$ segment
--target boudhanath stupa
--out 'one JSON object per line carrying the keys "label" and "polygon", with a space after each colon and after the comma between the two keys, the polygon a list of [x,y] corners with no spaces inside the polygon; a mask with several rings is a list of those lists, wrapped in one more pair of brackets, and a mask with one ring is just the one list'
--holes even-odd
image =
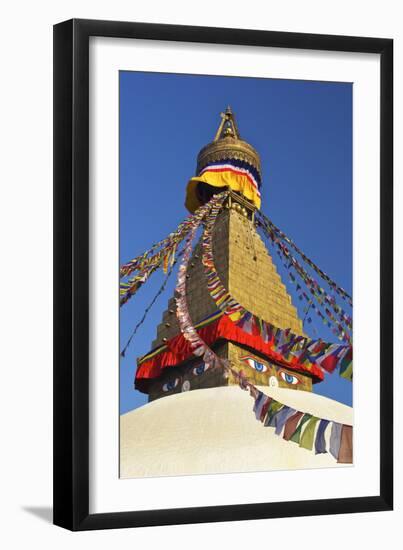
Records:
{"label": "boudhanath stupa", "polygon": [[[262,219],[259,215],[261,203],[261,164],[258,152],[241,137],[233,112],[229,108],[223,113],[213,141],[201,149],[197,158],[196,175],[188,182],[184,203],[193,217],[216,200],[219,204],[199,219],[205,230],[179,274],[178,288],[184,291],[170,298],[147,354],[138,359],[134,385],[137,390],[148,395],[148,404],[120,416],[120,478],[263,471],[344,466],[351,462],[353,411],[351,407],[314,393],[313,386],[322,382],[329,369],[326,361],[335,359],[330,370],[334,370],[337,360],[345,371],[351,368],[351,347],[340,311],[347,318],[343,309],[324,295],[322,302],[331,319],[337,318],[339,342],[330,345],[310,339],[286,286],[258,229],[262,227]],[[157,259],[165,269],[187,256],[178,249],[184,239],[175,241],[169,254],[161,252]],[[137,288],[131,282],[124,287],[124,299],[130,298],[130,288]],[[203,344],[192,342],[193,328]],[[286,255],[288,248],[279,240],[281,254]],[[213,352],[214,358],[210,360],[204,345]],[[144,271],[142,283],[150,276]],[[192,330],[183,327],[192,322]]]}

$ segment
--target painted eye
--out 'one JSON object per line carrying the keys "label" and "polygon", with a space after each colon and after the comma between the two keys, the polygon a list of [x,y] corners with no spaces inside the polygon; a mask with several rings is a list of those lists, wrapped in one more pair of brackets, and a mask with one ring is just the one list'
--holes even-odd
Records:
{"label": "painted eye", "polygon": [[197,376],[199,376],[203,374],[208,368],[208,366],[204,363],[202,363],[196,367],[193,368],[193,374]]}
{"label": "painted eye", "polygon": [[268,368],[266,364],[262,363],[251,357],[247,356],[240,359],[245,362],[249,366],[259,372],[262,373],[266,372]]}
{"label": "painted eye", "polygon": [[267,370],[267,366],[263,363],[259,362],[255,360],[254,361],[254,368],[259,372],[266,372]]}
{"label": "painted eye", "polygon": [[298,377],[294,375],[288,373],[284,371],[280,371],[280,375],[283,380],[287,383],[292,385],[296,385],[300,383],[300,381]]}
{"label": "painted eye", "polygon": [[164,392],[170,391],[174,389],[178,384],[179,382],[179,378],[174,379],[164,384],[162,388]]}

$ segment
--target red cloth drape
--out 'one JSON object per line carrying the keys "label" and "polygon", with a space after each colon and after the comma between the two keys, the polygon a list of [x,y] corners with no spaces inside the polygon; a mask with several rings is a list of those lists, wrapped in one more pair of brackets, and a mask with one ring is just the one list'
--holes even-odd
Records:
{"label": "red cloth drape", "polygon": [[[310,374],[313,378],[313,382],[318,382],[324,379],[323,371],[316,364],[300,364],[296,358],[287,361],[281,354],[273,350],[273,343],[266,343],[259,334],[250,334],[244,331],[230,320],[228,316],[224,315],[222,317],[197,331],[200,336],[209,347],[218,340],[222,339],[247,346],[252,349],[265,355],[268,359],[293,370],[306,374]],[[167,349],[140,364],[137,369],[135,384],[137,389],[144,391],[149,381],[160,376],[163,369],[178,365],[193,355],[189,343],[185,339],[181,333],[167,342]]]}

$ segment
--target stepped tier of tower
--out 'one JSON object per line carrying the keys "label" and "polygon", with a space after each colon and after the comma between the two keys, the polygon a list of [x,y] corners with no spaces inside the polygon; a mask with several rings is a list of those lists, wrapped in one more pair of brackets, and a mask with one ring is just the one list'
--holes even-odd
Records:
{"label": "stepped tier of tower", "polygon": [[[236,300],[254,314],[280,328],[290,328],[295,334],[303,334],[302,323],[287,291],[267,250],[252,221],[234,209],[225,209],[218,217],[213,233],[213,250],[215,265],[223,283]],[[190,265],[188,278],[186,284],[189,311],[193,322],[197,323],[216,311],[217,307],[208,291],[201,258],[201,242],[195,248]],[[162,320],[157,329],[157,336],[152,345],[153,349],[180,332],[176,314],[175,298],[171,298]]]}

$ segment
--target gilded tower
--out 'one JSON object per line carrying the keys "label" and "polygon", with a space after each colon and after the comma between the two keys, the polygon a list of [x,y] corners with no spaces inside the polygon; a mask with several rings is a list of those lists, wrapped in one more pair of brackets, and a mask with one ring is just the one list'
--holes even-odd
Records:
{"label": "gilded tower", "polygon": [[[303,335],[302,322],[282,280],[263,241],[256,230],[255,213],[260,206],[261,163],[258,152],[248,143],[241,139],[234,115],[228,107],[221,115],[221,121],[213,141],[201,149],[197,159],[196,175],[188,183],[185,205],[189,211],[193,212],[224,187],[230,191],[224,208],[219,214],[213,230],[213,254],[216,267],[223,284],[240,304],[255,315],[279,328],[288,329],[295,334]],[[270,385],[312,391],[312,384],[320,381],[319,377],[298,367],[292,368],[267,356],[252,338],[243,337],[240,331],[222,330],[216,304],[210,296],[201,259],[201,242],[194,249],[186,282],[186,293],[191,319],[198,330],[209,331],[210,345],[219,356],[229,360],[234,369],[245,373],[250,381],[258,385]],[[201,360],[193,357],[188,357],[176,364],[168,364],[156,378],[150,376],[146,381],[136,376],[136,387],[149,395],[149,400],[184,391],[234,384],[238,382],[221,369],[205,370]],[[150,357],[157,361],[161,350],[170,349],[170,343],[181,337],[177,319],[175,298],[171,297],[157,330],[156,337],[152,344],[152,352],[138,361],[139,367]]]}

